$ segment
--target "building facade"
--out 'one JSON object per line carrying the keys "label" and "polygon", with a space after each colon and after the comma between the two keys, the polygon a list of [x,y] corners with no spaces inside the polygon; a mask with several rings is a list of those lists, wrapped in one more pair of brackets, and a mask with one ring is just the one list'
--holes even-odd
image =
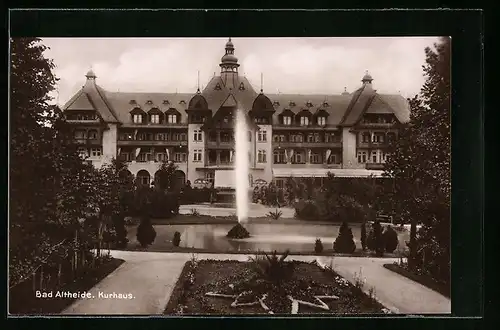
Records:
{"label": "building facade", "polygon": [[[387,155],[385,151],[390,140],[397,138],[399,125],[409,120],[409,109],[406,100],[400,95],[379,94],[373,87],[373,79],[367,72],[362,79],[360,87],[352,93],[345,92],[339,95],[316,95],[270,94],[255,91],[247,79],[239,74],[239,66],[233,43],[229,38],[220,63],[220,75],[214,76],[203,90],[198,89],[195,93],[137,93],[109,92],[98,85],[93,70],[87,72],[85,85],[63,107],[67,120],[75,126],[74,137],[81,145],[78,152],[97,167],[114,158],[120,158],[128,162],[129,171],[146,185],[152,182],[160,163],[165,160],[172,161],[177,165],[179,182],[216,181],[226,181],[230,187],[234,175],[235,152],[247,152],[250,163],[250,180],[274,181],[280,186],[286,177],[325,177],[329,171],[340,177],[380,175]],[[234,119],[236,109],[242,109],[247,115],[250,150],[235,150],[234,135]]]}

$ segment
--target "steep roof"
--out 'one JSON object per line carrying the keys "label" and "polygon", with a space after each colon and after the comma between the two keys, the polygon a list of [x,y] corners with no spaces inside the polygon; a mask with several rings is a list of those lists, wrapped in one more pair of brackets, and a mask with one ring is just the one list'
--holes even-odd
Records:
{"label": "steep roof", "polygon": [[106,122],[112,122],[114,123],[119,121],[112,105],[106,99],[104,91],[95,83],[95,79],[87,79],[86,83],[79,92],[78,92],[63,106],[63,110],[73,111],[74,110],[94,110],[98,112],[102,119]]}
{"label": "steep roof", "polygon": [[[338,125],[340,122],[351,99],[351,95],[311,95],[289,94],[265,94],[273,103],[275,110],[273,117],[273,124],[279,124],[279,116],[283,111],[288,110],[292,111],[295,115],[304,109],[308,110],[313,114],[322,109],[326,111],[329,115],[327,119],[327,125]],[[309,102],[312,106],[308,106]]]}
{"label": "steep roof", "polygon": [[113,92],[107,91],[95,84],[95,79],[87,79],[85,86],[72,97],[64,106],[63,110],[96,110],[105,122],[133,123],[129,112],[135,108],[139,108],[147,112],[155,107],[164,113],[170,109],[175,109],[181,114],[180,123],[187,123],[187,108],[192,99],[198,97],[199,101],[206,101],[208,107],[214,115],[221,106],[232,106],[236,104],[246,111],[251,111],[255,101],[267,96],[274,107],[273,124],[279,124],[279,115],[288,110],[296,115],[303,110],[307,110],[314,114],[321,110],[328,112],[327,124],[333,126],[337,125],[352,126],[361,118],[364,113],[394,113],[399,121],[404,122],[409,121],[409,108],[406,100],[401,95],[393,95],[379,94],[371,88],[371,84],[366,84],[351,94],[331,95],[271,94],[257,94],[246,77],[238,77],[238,84],[234,86],[244,87],[230,90],[224,84],[220,76],[214,76],[210,81],[201,94],[192,93],[155,93],[133,92]]}
{"label": "steep roof", "polygon": [[393,113],[400,122],[405,122],[409,121],[409,108],[405,99],[400,95],[395,95],[379,94],[372,88],[371,84],[364,84],[363,86],[354,92],[350,104],[348,106],[340,124],[346,126],[351,126],[358,122],[364,113]]}
{"label": "steep roof", "polygon": [[[121,123],[132,123],[130,112],[132,109],[138,107],[147,112],[153,108],[157,108],[161,111],[164,112],[171,108],[176,109],[181,115],[180,123],[187,123],[187,115],[186,111],[189,101],[195,94],[181,93],[153,93],[131,92],[114,92],[104,91],[107,99],[117,111],[117,115]],[[130,104],[132,100],[134,103]]]}
{"label": "steep roof", "polygon": [[[258,95],[246,77],[238,77],[237,82],[234,86],[239,86],[231,90],[226,86],[220,76],[214,76],[203,90],[202,94],[205,98],[208,104],[208,107],[215,113],[228,98],[230,94],[232,94],[240,106],[248,112],[252,107],[253,102]],[[243,89],[238,88],[243,84]]]}

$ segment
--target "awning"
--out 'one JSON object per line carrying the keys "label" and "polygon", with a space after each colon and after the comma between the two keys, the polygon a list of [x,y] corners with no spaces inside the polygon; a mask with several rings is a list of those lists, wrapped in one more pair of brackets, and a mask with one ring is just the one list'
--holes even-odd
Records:
{"label": "awning", "polygon": [[381,170],[354,169],[336,169],[314,168],[274,168],[273,171],[273,176],[276,178],[301,177],[327,177],[328,173],[332,173],[337,177],[368,177],[372,176],[377,177],[382,177],[383,171]]}

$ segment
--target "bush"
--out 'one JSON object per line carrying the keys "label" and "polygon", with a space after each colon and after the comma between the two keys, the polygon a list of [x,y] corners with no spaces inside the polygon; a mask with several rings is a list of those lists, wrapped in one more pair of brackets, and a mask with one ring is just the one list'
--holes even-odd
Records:
{"label": "bush", "polygon": [[238,223],[230,230],[226,236],[229,238],[233,238],[238,239],[246,238],[250,237],[250,235],[248,231],[239,223]]}
{"label": "bush", "polygon": [[149,218],[145,217],[146,218],[143,218],[140,224],[137,229],[137,239],[141,245],[142,247],[146,247],[152,244],[154,241],[156,237],[156,232]]}
{"label": "bush", "polygon": [[366,228],[366,224],[364,221],[361,226],[361,242],[363,251],[366,251],[367,245],[367,237]]}
{"label": "bush", "polygon": [[321,239],[317,238],[319,239],[316,239],[315,246],[315,253],[319,253],[318,254],[323,252],[323,245]]}
{"label": "bush", "polygon": [[355,245],[351,228],[348,227],[347,222],[343,222],[339,230],[339,233],[334,243],[333,248],[335,252],[344,253],[353,253],[356,249],[356,245]]}
{"label": "bush", "polygon": [[128,243],[127,234],[127,230],[125,226],[126,224],[125,219],[122,215],[117,215],[113,217],[113,223],[116,234],[116,239],[115,244],[116,248],[122,249],[126,248]]}
{"label": "bush", "polygon": [[382,228],[379,221],[378,220],[373,223],[373,228],[368,237],[367,244],[368,249],[372,251],[376,252],[377,256],[382,256],[384,252],[385,248],[384,240],[382,234]]}
{"label": "bush", "polygon": [[316,205],[313,201],[307,200],[306,201],[302,200],[297,203],[296,202],[295,210],[295,214],[297,218],[305,220],[318,220],[319,214],[318,209]]}
{"label": "bush", "polygon": [[180,232],[176,231],[174,234],[174,236],[172,242],[175,247],[179,247],[181,239],[181,235]]}
{"label": "bush", "polygon": [[393,253],[396,249],[399,243],[398,239],[398,235],[396,231],[390,226],[387,226],[387,227],[383,234],[383,238],[385,249],[385,251],[389,253]]}
{"label": "bush", "polygon": [[259,254],[252,258],[250,258],[250,265],[256,273],[259,278],[277,285],[285,281],[291,277],[293,273],[294,268],[294,264],[291,262],[286,262],[285,260],[291,251],[286,250],[283,255],[279,256],[276,250],[270,255],[264,253],[260,255]]}
{"label": "bush", "polygon": [[265,215],[273,220],[278,220],[280,219],[282,215],[282,211],[280,211],[277,209],[274,211],[270,211]]}

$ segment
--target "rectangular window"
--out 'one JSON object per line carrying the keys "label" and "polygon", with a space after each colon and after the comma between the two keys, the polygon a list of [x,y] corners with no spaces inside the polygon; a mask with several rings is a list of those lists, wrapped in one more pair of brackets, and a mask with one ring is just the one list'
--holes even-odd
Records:
{"label": "rectangular window", "polygon": [[286,161],[285,152],[282,150],[275,150],[273,154],[273,160],[275,164],[282,164],[286,163]]}
{"label": "rectangular window", "polygon": [[316,143],[320,143],[321,141],[320,135],[319,133],[315,133],[314,136],[314,142]]}
{"label": "rectangular window", "polygon": [[331,164],[336,164],[337,162],[337,155],[333,154],[329,156],[328,163]]}
{"label": "rectangular window", "polygon": [[90,153],[91,157],[100,157],[102,155],[102,151],[101,148],[91,148],[91,149]]}
{"label": "rectangular window", "polygon": [[372,161],[373,163],[377,163],[377,153],[376,151],[372,151]]}
{"label": "rectangular window", "polygon": [[292,119],[290,116],[284,116],[283,119],[283,124],[286,125],[291,125]]}
{"label": "rectangular window", "polygon": [[168,123],[172,124],[176,124],[177,122],[177,115],[173,114],[169,114],[168,117]]}
{"label": "rectangular window", "polygon": [[258,153],[258,162],[261,163],[265,163],[267,162],[266,155],[266,151],[264,150],[259,150]]}
{"label": "rectangular window", "polygon": [[216,142],[217,140],[217,136],[216,132],[211,131],[210,133],[209,131],[209,141],[212,142]]}
{"label": "rectangular window", "polygon": [[300,117],[300,124],[301,126],[305,126],[309,125],[309,118],[305,116],[301,116],[303,117]]}
{"label": "rectangular window", "polygon": [[296,153],[295,155],[294,153],[293,160],[294,158],[294,163],[303,163],[303,155],[300,153]]}
{"label": "rectangular window", "polygon": [[314,135],[312,134],[308,134],[307,138],[307,142],[309,143],[313,143],[314,141]]}
{"label": "rectangular window", "polygon": [[251,142],[252,140],[252,132],[250,131],[248,131],[248,141]]}
{"label": "rectangular window", "polygon": [[165,140],[165,134],[163,133],[157,133],[156,136],[156,140],[161,141]]}
{"label": "rectangular window", "polygon": [[86,131],[80,130],[76,130],[74,134],[74,138],[78,140],[82,140],[86,139]]}
{"label": "rectangular window", "polygon": [[358,159],[358,163],[366,163],[368,159],[368,153],[365,151],[358,151],[358,155],[357,153]]}
{"label": "rectangular window", "polygon": [[194,133],[194,141],[197,142],[201,142],[202,140],[202,131],[200,130],[195,130]]}
{"label": "rectangular window", "polygon": [[96,130],[90,130],[88,133],[88,138],[91,140],[97,140],[97,138],[98,134]]}
{"label": "rectangular window", "polygon": [[146,161],[153,161],[154,157],[153,159],[153,154],[151,153],[146,153]]}
{"label": "rectangular window", "polygon": [[159,124],[160,122],[160,118],[159,114],[155,114],[151,115],[151,123],[155,124]]}
{"label": "rectangular window", "polygon": [[156,161],[161,162],[168,160],[165,153],[157,153],[156,156]]}
{"label": "rectangular window", "polygon": [[202,151],[197,149],[198,150],[194,150],[193,157],[193,161],[196,162],[201,162],[202,158]]}
{"label": "rectangular window", "polygon": [[282,189],[284,186],[284,180],[282,179],[275,179],[275,184],[277,187],[278,188]]}
{"label": "rectangular window", "polygon": [[313,153],[312,155],[311,153],[310,159],[310,163],[315,164],[319,164],[320,162],[320,155],[315,153]]}
{"label": "rectangular window", "polygon": [[225,132],[221,133],[220,132],[220,136],[221,142],[225,143],[229,143],[231,140],[231,135],[229,133]]}
{"label": "rectangular window", "polygon": [[121,153],[120,154],[121,161],[122,160],[126,162],[130,161],[131,160],[130,153],[126,152],[123,152]]}
{"label": "rectangular window", "polygon": [[318,125],[323,126],[327,125],[326,124],[326,117],[320,116],[322,117],[318,117],[317,120]]}
{"label": "rectangular window", "polygon": [[215,173],[213,172],[207,172],[205,177],[207,181],[209,181],[211,183],[215,182],[214,181]]}
{"label": "rectangular window", "polygon": [[184,153],[174,153],[174,162],[185,162],[186,154]]}
{"label": "rectangular window", "polygon": [[143,123],[142,122],[142,115],[138,114],[134,114],[136,115],[133,115],[133,122],[137,124]]}

